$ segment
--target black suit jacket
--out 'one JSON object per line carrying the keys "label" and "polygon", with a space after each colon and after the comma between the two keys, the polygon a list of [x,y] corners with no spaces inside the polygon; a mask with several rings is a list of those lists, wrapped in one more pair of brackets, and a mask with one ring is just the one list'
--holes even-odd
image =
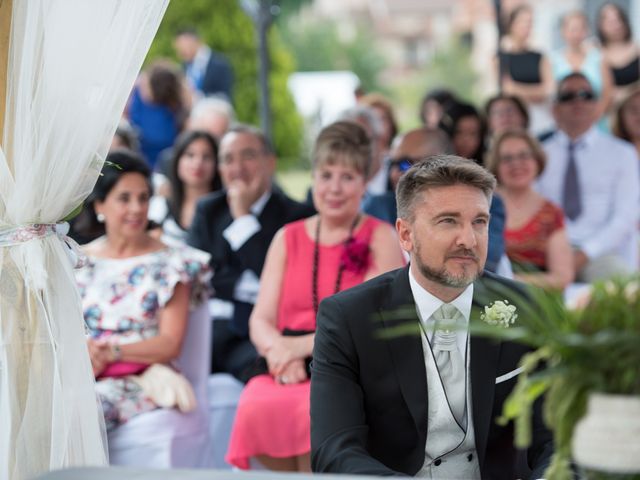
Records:
{"label": "black suit jacket", "polygon": [[[388,476],[397,475],[415,475],[423,465],[428,424],[427,386],[426,371],[417,316],[406,267],[383,275],[324,300],[319,307],[311,379],[311,428],[312,466],[314,471]],[[516,452],[513,446],[513,429],[511,425],[500,427],[494,419],[501,414],[503,402],[515,384],[516,377],[496,385],[496,378],[517,368],[519,359],[528,350],[521,345],[472,336],[470,364],[473,408],[473,421],[477,453],[483,479],[515,479]],[[534,411],[533,444],[526,454],[529,465],[534,471],[531,478],[540,478],[552,452],[551,433],[543,426],[539,403]],[[472,315],[480,315],[478,310],[492,301],[505,299],[505,291],[517,291],[517,285],[487,272],[475,282]],[[380,334],[394,327],[408,328],[412,333],[382,338]]]}
{"label": "black suit jacket", "polygon": [[232,93],[233,81],[233,72],[230,64],[226,57],[216,52],[212,51],[211,56],[207,65],[202,81],[202,90],[205,96],[224,94],[230,103],[233,101]]}
{"label": "black suit jacket", "polygon": [[188,237],[188,243],[192,246],[210,253],[211,257],[210,264],[213,269],[212,285],[216,297],[234,303],[235,311],[233,322],[234,331],[240,336],[248,336],[248,319],[253,305],[236,301],[233,297],[234,288],[243,272],[248,269],[254,272],[256,276],[260,277],[268,248],[276,232],[285,224],[311,215],[313,211],[308,207],[289,198],[278,188],[274,186],[271,196],[257,219],[261,225],[261,230],[246,241],[238,250],[234,252],[222,233],[233,221],[227,201],[226,191],[213,192],[198,202]]}

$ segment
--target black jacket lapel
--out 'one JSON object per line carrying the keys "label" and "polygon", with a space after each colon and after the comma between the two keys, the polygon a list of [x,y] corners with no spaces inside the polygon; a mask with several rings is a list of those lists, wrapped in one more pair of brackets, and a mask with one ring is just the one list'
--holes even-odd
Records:
{"label": "black jacket lapel", "polygon": [[[420,333],[419,322],[408,276],[408,266],[398,272],[390,287],[390,294],[387,301],[381,304],[380,314],[385,331],[391,335],[387,343],[391,353],[393,364],[403,396],[414,420],[421,437],[426,439],[427,423],[428,415],[426,370]],[[393,333],[396,328],[401,329],[404,333]]]}
{"label": "black jacket lapel", "polygon": [[[474,428],[476,448],[481,468],[484,460],[487,443],[488,433],[492,422],[496,420],[492,419],[496,375],[500,351],[500,343],[494,340],[483,337],[472,336],[470,341],[471,355],[470,362]],[[483,309],[488,304],[489,292],[481,278],[474,283],[474,293],[471,314],[471,321],[481,321],[479,316]]]}

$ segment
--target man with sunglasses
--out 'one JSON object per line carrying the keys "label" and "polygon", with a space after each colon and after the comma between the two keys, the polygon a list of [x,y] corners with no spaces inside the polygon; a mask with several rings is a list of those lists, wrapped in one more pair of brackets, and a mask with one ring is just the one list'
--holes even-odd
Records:
{"label": "man with sunglasses", "polygon": [[640,176],[638,159],[635,149],[630,145],[597,128],[597,102],[591,84],[582,73],[572,73],[559,82],[553,112],[558,129],[543,145],[548,157],[547,165],[538,182],[538,189],[540,193],[564,209],[568,233],[574,249],[574,264],[577,281],[588,282],[637,270],[638,260],[637,250],[638,220],[640,213]]}

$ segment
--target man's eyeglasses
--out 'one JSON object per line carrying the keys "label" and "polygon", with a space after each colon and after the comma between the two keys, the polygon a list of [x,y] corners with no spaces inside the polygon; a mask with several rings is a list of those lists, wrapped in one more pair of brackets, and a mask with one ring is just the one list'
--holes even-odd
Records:
{"label": "man's eyeglasses", "polygon": [[575,91],[566,91],[559,94],[557,98],[557,103],[566,103],[571,102],[576,100],[591,101],[596,98],[593,92],[589,90],[579,90]]}
{"label": "man's eyeglasses", "polygon": [[401,157],[397,159],[392,159],[390,163],[390,168],[397,168],[403,173],[407,171],[416,161],[414,158],[406,157]]}

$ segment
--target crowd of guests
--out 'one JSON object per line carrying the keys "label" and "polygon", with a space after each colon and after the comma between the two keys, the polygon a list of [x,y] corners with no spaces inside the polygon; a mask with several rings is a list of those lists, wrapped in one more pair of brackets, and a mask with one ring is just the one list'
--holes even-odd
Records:
{"label": "crowd of guests", "polygon": [[[640,187],[640,129],[639,50],[632,43],[628,18],[618,6],[607,3],[601,8],[597,25],[598,45],[588,41],[589,24],[583,14],[573,11],[561,20],[565,48],[548,56],[529,48],[532,12],[526,5],[511,12],[496,67],[500,74],[501,93],[487,100],[479,109],[444,89],[428,92],[419,106],[420,128],[400,132],[391,102],[381,94],[368,94],[318,135],[312,151],[312,185],[305,203],[293,200],[273,181],[278,158],[267,138],[258,129],[235,122],[231,99],[231,76],[226,61],[203,46],[193,31],[180,32],[175,45],[185,63],[186,77],[177,68],[160,61],[143,72],[132,93],[125,121],[116,133],[106,167],[74,228],[89,258],[88,266],[77,274],[89,336],[88,346],[108,429],[114,429],[135,415],[159,407],[141,379],[153,367],[170,368],[182,349],[190,303],[209,294],[209,309],[213,325],[211,373],[228,373],[247,385],[241,396],[227,455],[227,462],[246,470],[254,459],[271,470],[310,471],[309,369],[319,304],[324,298],[407,264],[395,232],[397,215],[396,189],[402,176],[414,165],[434,155],[455,154],[487,169],[499,184],[491,200],[486,270],[561,293],[573,282],[589,282],[637,270]],[[175,378],[175,407],[188,412],[191,396],[183,379]],[[214,93],[208,75],[217,68],[224,81]]]}

